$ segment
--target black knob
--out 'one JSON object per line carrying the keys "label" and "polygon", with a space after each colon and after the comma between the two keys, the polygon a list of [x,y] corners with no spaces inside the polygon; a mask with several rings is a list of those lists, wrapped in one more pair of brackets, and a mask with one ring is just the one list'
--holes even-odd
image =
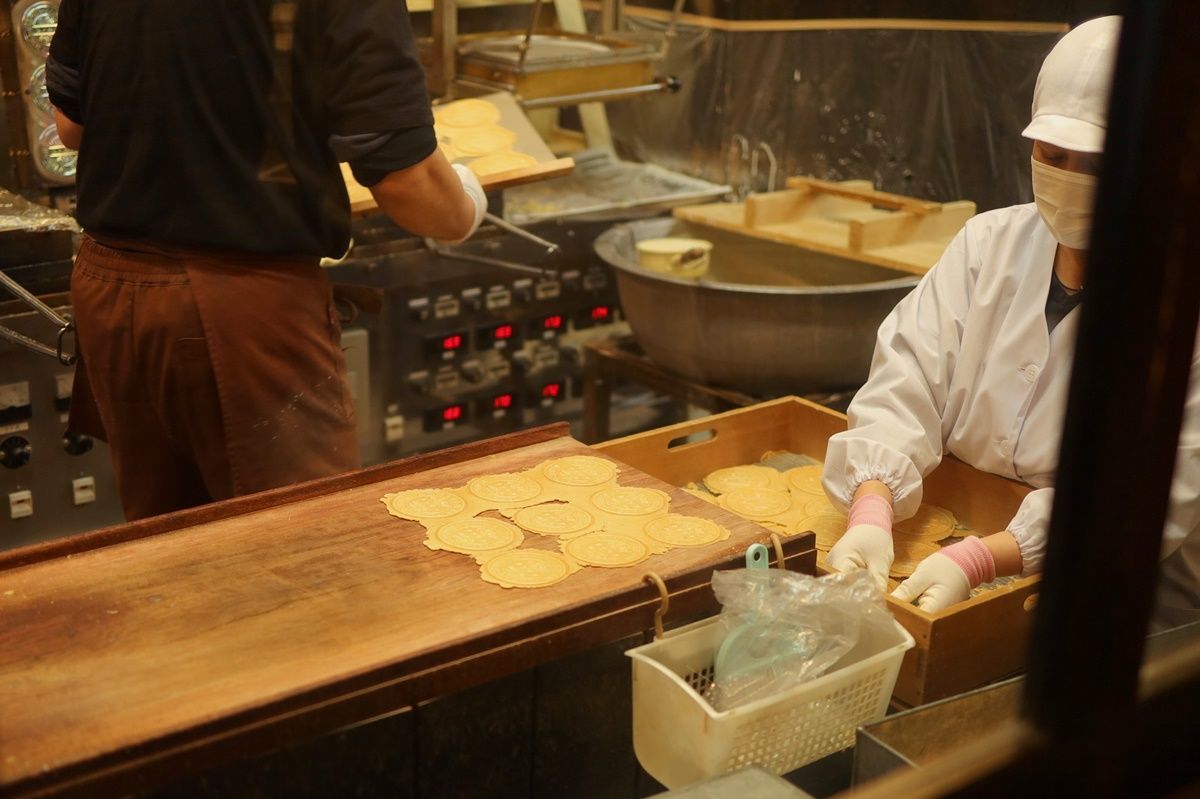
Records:
{"label": "black knob", "polygon": [[78,456],[91,451],[94,445],[94,441],[92,437],[82,434],[67,432],[63,438],[63,445],[64,449],[68,454]]}
{"label": "black knob", "polygon": [[20,436],[12,436],[0,443],[0,464],[7,468],[14,469],[25,465],[30,461],[32,454],[32,446],[28,440]]}

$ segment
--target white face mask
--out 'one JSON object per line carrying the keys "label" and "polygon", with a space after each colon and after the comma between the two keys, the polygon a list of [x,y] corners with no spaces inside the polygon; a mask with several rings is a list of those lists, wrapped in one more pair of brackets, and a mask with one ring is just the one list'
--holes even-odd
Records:
{"label": "white face mask", "polygon": [[1093,211],[1094,198],[1097,181],[1097,176],[1063,170],[1043,163],[1032,158],[1032,186],[1036,204],[1041,216],[1058,242],[1067,247],[1082,250],[1088,248]]}

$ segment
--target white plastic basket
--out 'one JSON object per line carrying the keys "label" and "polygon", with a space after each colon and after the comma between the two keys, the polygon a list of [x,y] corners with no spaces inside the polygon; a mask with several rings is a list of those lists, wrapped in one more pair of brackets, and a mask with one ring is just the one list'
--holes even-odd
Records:
{"label": "white plastic basket", "polygon": [[718,713],[701,695],[712,679],[714,656],[726,633],[719,616],[678,629],[657,640],[626,652],[633,660],[633,733],[636,756],[648,773],[668,788],[677,788],[697,780],[756,765],[779,775],[853,745],[856,727],[882,719],[885,714],[904,653],[915,645],[912,636],[897,623],[882,631],[872,630],[824,676],[773,696]]}

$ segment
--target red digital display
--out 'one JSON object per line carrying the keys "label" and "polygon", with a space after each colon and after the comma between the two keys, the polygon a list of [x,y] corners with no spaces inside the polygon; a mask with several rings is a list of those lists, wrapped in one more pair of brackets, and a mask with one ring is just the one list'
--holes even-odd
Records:
{"label": "red digital display", "polygon": [[460,420],[463,415],[463,406],[459,405],[452,405],[443,409],[442,414],[442,418],[444,422],[454,422]]}
{"label": "red digital display", "polygon": [[590,315],[592,320],[598,322],[604,321],[610,318],[611,314],[611,308],[607,306],[596,306],[591,309]]}
{"label": "red digital display", "polygon": [[510,409],[513,406],[514,398],[511,393],[499,395],[493,398],[492,403],[493,409],[500,410]]}
{"label": "red digital display", "polygon": [[464,342],[462,334],[453,334],[444,337],[442,340],[442,347],[443,351],[454,351],[460,349],[463,345]]}
{"label": "red digital display", "polygon": [[547,384],[541,388],[541,393],[542,397],[548,399],[556,399],[561,395],[563,388],[563,384],[558,382]]}
{"label": "red digital display", "polygon": [[560,330],[563,326],[564,318],[560,315],[551,315],[544,318],[543,323],[543,329],[548,330]]}
{"label": "red digital display", "polygon": [[496,340],[508,340],[514,337],[514,329],[512,325],[506,324],[495,328],[493,332],[493,338]]}

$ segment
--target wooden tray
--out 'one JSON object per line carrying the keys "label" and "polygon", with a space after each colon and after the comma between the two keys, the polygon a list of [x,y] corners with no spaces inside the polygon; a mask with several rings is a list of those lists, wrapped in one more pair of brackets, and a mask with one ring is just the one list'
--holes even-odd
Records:
{"label": "wooden tray", "polygon": [[[512,149],[533,156],[539,162],[534,165],[487,175],[479,180],[486,191],[492,191],[570,174],[574,169],[575,164],[572,158],[555,158],[538,134],[525,114],[511,94],[503,91],[479,97],[496,105],[501,113],[500,124],[517,134],[517,140]],[[354,178],[347,163],[341,165],[353,215],[365,215],[378,211],[378,205],[369,189],[362,186]],[[468,164],[471,159],[458,159]]]}
{"label": "wooden tray", "polygon": [[[698,550],[677,549],[626,570],[585,569],[554,587],[511,591],[483,582],[470,557],[425,549],[422,527],[390,517],[378,499],[386,492],[418,487],[457,486],[478,475],[524,469],[550,458],[589,451],[558,424],[339,476],[118,527],[0,555],[0,795],[69,790],[91,795],[125,792],[342,727],[646,630],[661,599],[643,577],[651,569],[663,577],[671,594],[672,615],[716,610],[709,583],[712,569],[739,566],[749,543],[769,541],[767,531],[631,468],[622,468],[620,483],[669,489],[673,511],[715,519],[733,531],[730,540]],[[813,538],[804,534],[785,541],[788,566],[812,572],[816,565]]]}
{"label": "wooden tray", "polygon": [[[1023,670],[1032,609],[1040,583],[1040,576],[1020,579],[934,614],[888,598],[889,610],[916,639],[916,647],[905,655],[893,696],[899,703],[914,706],[957,694]],[[613,441],[595,446],[596,450],[679,487],[698,480],[717,468],[757,462],[766,451],[785,450],[823,460],[829,436],[846,428],[846,416],[793,396]],[[928,502],[951,509],[963,524],[984,534],[1005,529],[1030,487],[974,469],[949,456],[925,481],[924,496]]]}
{"label": "wooden tray", "polygon": [[787,180],[788,190],[748,196],[744,203],[719,203],[677,208],[673,214],[681,220],[818,251],[916,274],[923,274],[936,263],[955,234],[975,212],[975,203],[966,200],[942,204],[876,191],[869,181],[828,182],[799,177]]}

